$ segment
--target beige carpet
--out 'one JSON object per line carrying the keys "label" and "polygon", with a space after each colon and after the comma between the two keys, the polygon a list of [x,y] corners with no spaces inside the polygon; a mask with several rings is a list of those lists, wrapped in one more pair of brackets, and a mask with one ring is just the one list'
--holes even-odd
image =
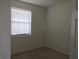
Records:
{"label": "beige carpet", "polygon": [[63,54],[52,50],[48,48],[39,48],[41,49],[37,49],[30,51],[21,53],[14,55],[12,55],[12,59],[69,59],[69,56]]}

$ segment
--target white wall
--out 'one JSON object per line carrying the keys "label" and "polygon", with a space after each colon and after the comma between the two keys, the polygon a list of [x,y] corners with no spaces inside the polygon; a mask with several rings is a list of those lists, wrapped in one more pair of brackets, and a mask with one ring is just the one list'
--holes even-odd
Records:
{"label": "white wall", "polygon": [[47,15],[47,19],[46,23],[47,21],[46,28],[47,29],[46,32],[47,32],[46,37],[46,46],[48,47],[56,50],[66,54],[69,54],[70,50],[70,32],[71,24],[70,26],[71,22],[72,10],[72,2],[71,1],[69,2],[62,3],[60,4],[54,5],[48,8]]}
{"label": "white wall", "polygon": [[0,59],[10,59],[10,0],[0,0]]}
{"label": "white wall", "polygon": [[44,33],[44,29],[45,21],[44,23],[46,16],[46,8],[33,5],[25,3],[18,1],[13,1],[11,2],[12,6],[20,8],[29,9],[27,10],[32,10],[32,36],[31,37],[27,36],[19,37],[12,37],[12,42],[11,40],[12,48],[12,53],[16,53],[25,51],[30,49],[39,48],[44,46],[44,42],[43,44],[44,40],[44,35],[43,37]]}

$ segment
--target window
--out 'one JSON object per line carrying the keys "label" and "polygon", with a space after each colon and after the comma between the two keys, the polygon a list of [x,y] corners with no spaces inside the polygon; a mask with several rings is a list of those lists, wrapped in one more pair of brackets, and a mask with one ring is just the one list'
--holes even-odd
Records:
{"label": "window", "polygon": [[11,35],[23,35],[21,34],[25,35],[23,34],[30,35],[31,35],[31,15],[32,15],[31,11],[23,10],[25,9],[15,8],[11,8]]}

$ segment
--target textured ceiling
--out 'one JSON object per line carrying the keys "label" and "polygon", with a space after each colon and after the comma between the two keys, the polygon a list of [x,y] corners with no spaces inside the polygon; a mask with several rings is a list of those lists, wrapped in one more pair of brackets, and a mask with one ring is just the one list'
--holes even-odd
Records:
{"label": "textured ceiling", "polygon": [[62,3],[60,2],[70,1],[68,0],[19,0],[21,1],[33,4],[41,6],[46,7],[50,6],[51,4]]}

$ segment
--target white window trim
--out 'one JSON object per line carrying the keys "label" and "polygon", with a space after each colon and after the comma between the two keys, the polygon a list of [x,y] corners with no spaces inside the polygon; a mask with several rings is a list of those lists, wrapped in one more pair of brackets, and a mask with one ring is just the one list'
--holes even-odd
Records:
{"label": "white window trim", "polygon": [[26,36],[31,37],[32,33],[32,10],[30,10],[22,8],[14,7],[10,7],[18,10],[29,11],[31,12],[31,23],[30,21],[31,25],[30,23],[31,27],[30,26],[31,30],[30,28],[30,34],[22,34],[12,35],[11,33],[11,37],[19,37],[23,36],[21,37]]}

